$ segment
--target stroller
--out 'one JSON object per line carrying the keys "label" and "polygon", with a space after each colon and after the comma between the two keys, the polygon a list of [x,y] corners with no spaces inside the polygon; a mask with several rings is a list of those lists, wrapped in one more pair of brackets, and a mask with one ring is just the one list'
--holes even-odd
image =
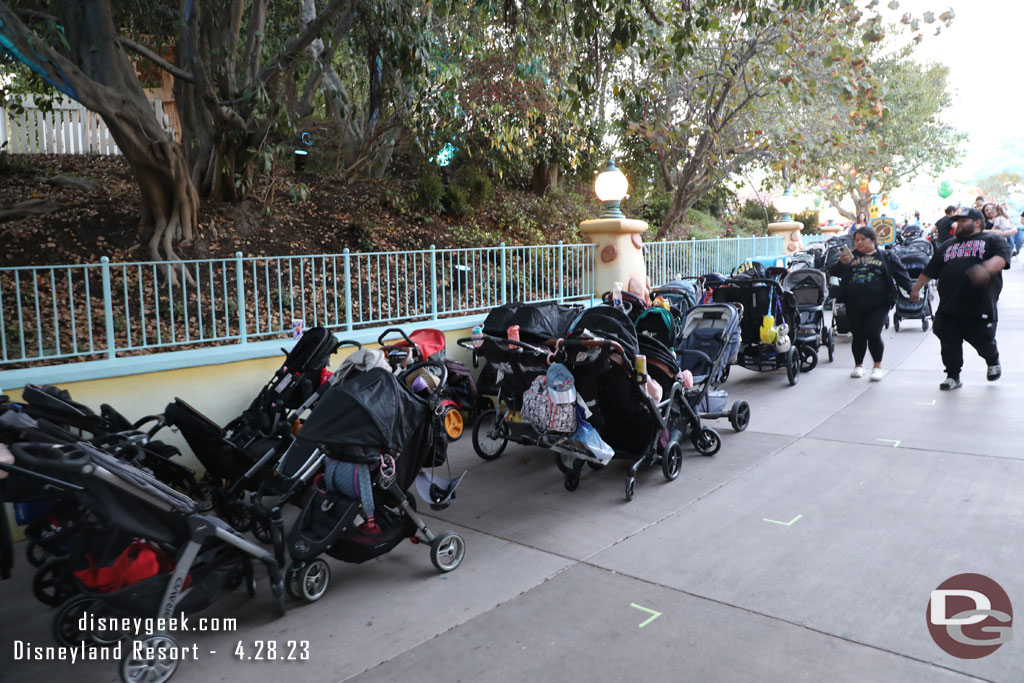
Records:
{"label": "stroller", "polygon": [[[439,415],[440,393],[437,387],[424,398],[409,389],[405,375],[425,367],[440,373],[442,387],[447,373],[443,364],[433,360],[413,364],[399,376],[377,367],[330,388],[306,422],[298,438],[337,460],[370,467],[373,484],[373,501],[381,533],[372,543],[358,537],[356,526],[362,507],[360,501],[335,491],[316,488],[287,536],[286,546],[293,563],[286,576],[286,588],[293,596],[312,602],[323,596],[330,581],[330,566],[319,556],[325,553],[344,562],[361,563],[391,551],[406,537],[420,543],[419,533],[430,545],[431,561],[440,572],[450,572],[460,565],[465,555],[465,542],[459,534],[449,531],[435,536],[416,512],[414,499],[407,493],[421,469],[445,462],[447,445]],[[431,490],[431,504],[448,504],[461,477],[445,491]]]}
{"label": "stroller", "polygon": [[681,317],[692,307],[700,303],[703,296],[703,286],[701,278],[686,278],[678,277],[652,290],[650,294],[652,300],[659,297],[669,302],[670,307],[678,311]]}
{"label": "stroller", "polygon": [[[55,615],[53,633],[64,647],[113,646],[126,639],[120,670],[122,681],[168,680],[177,669],[179,649],[173,634],[161,632],[134,635],[116,630],[82,629],[96,616],[117,617],[168,618],[182,613],[189,614],[208,608],[224,590],[232,590],[245,582],[251,596],[255,591],[253,560],[266,566],[279,613],[284,614],[284,588],[279,565],[272,555],[244,538],[219,519],[198,513],[193,501],[97,447],[20,412],[9,410],[0,417],[0,440],[10,445],[16,464],[0,466],[11,475],[0,483],[0,499],[7,501],[33,500],[56,488],[73,497],[91,514],[93,534],[80,534],[79,539],[88,542],[87,555],[98,562],[75,573],[77,594],[70,596]],[[114,557],[108,548],[115,540],[128,547]]]}
{"label": "stroller", "polygon": [[[444,363],[448,372],[448,381],[442,389],[442,401],[445,430],[450,442],[459,439],[465,431],[465,419],[474,420],[480,408],[477,387],[471,372],[462,362],[446,359],[446,340],[443,332],[436,329],[419,329],[408,335],[400,328],[389,328],[378,337],[378,342],[393,370],[397,372],[413,363],[430,360]],[[418,373],[428,383],[436,383],[436,376],[425,366]],[[396,332],[403,338],[395,343],[386,343],[387,336]]]}
{"label": "stroller", "polygon": [[783,286],[793,292],[796,301],[799,317],[799,322],[793,341],[802,348],[807,347],[815,349],[815,354],[804,353],[801,349],[801,372],[809,372],[816,367],[818,360],[817,349],[823,345],[827,348],[829,362],[834,361],[835,343],[833,331],[830,326],[826,328],[824,318],[824,303],[828,290],[826,274],[819,270],[807,267],[790,272],[783,280]]}
{"label": "stroller", "polygon": [[178,397],[166,407],[156,429],[166,426],[177,428],[206,470],[200,484],[200,494],[195,497],[203,509],[214,509],[240,531],[247,531],[253,524],[252,509],[242,498],[246,491],[254,491],[276,460],[291,442],[300,417],[317,402],[328,378],[326,367],[332,354],[343,344],[359,344],[355,342],[340,342],[323,327],[315,327],[306,332],[287,356],[284,363],[245,411],[223,428]]}
{"label": "stroller", "polygon": [[[661,465],[663,474],[668,481],[678,478],[682,459],[682,439],[688,435],[696,450],[703,455],[714,455],[721,447],[721,438],[715,430],[702,425],[700,417],[686,400],[682,384],[677,378],[679,371],[674,352],[653,337],[638,336],[629,318],[621,309],[610,306],[596,306],[585,311],[574,323],[567,338],[556,348],[556,358],[563,361],[572,373],[579,396],[592,412],[587,419],[607,445],[614,449],[614,456],[633,460],[625,481],[625,497],[631,501],[635,494],[636,474],[642,465]],[[552,446],[557,453],[556,462],[565,477],[565,486],[569,491],[578,488],[582,464],[596,460],[580,440],[566,439]],[[636,363],[638,354],[646,356],[648,373],[660,390],[662,398],[653,397],[645,388],[646,376],[641,383]],[[603,465],[607,459],[597,459]]]}
{"label": "stroller", "polygon": [[[892,320],[894,329],[899,332],[901,320],[921,320],[922,330],[927,332],[930,321],[934,323],[934,318],[932,306],[932,286],[930,282],[922,289],[920,301],[914,303],[900,290]],[[893,252],[903,263],[911,279],[916,279],[921,273],[932,257],[934,248],[930,241],[923,239],[915,239],[904,244],[893,247]]]}
{"label": "stroller", "polygon": [[740,314],[737,307],[731,304],[705,304],[693,307],[684,318],[682,336],[676,352],[680,369],[689,370],[693,376],[693,388],[686,390],[686,398],[703,419],[718,419],[726,416],[735,431],[744,431],[749,424],[751,413],[749,405],[745,400],[728,407],[728,392],[716,388],[728,378],[730,364],[736,362],[740,345]]}
{"label": "stroller", "polygon": [[784,367],[791,386],[798,382],[802,361],[811,355],[816,355],[816,350],[808,345],[800,345],[792,342],[787,333],[797,329],[799,316],[794,295],[775,279],[737,276],[720,283],[709,283],[713,302],[740,304],[742,313],[740,324],[741,343],[736,363],[747,369],[759,372],[769,372]]}

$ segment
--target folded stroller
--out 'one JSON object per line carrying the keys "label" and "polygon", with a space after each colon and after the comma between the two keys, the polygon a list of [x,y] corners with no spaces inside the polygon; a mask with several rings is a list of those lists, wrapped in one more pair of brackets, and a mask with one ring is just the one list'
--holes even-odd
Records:
{"label": "folded stroller", "polygon": [[787,333],[796,330],[799,322],[799,316],[794,295],[777,280],[768,278],[750,278],[740,275],[721,282],[708,284],[714,302],[740,304],[742,313],[740,324],[741,343],[736,363],[752,371],[766,372],[785,367],[790,385],[794,385],[798,382],[801,365],[801,354],[816,354],[815,350],[806,345],[795,345]]}
{"label": "folded stroller", "polygon": [[727,416],[735,432],[747,429],[751,414],[750,408],[746,401],[739,401],[728,407],[729,396],[727,392],[716,387],[728,377],[730,363],[736,363],[740,345],[740,313],[733,304],[705,304],[693,307],[684,317],[682,337],[676,351],[680,369],[689,370],[693,376],[693,388],[685,391],[687,400],[700,414],[701,419],[717,419]]}
{"label": "folded stroller", "polygon": [[[893,316],[893,329],[899,332],[901,320],[921,320],[922,330],[927,332],[930,321],[934,323],[934,318],[932,306],[932,286],[930,282],[922,289],[919,302],[911,302],[904,292],[899,291],[895,310]],[[931,259],[934,248],[931,242],[925,239],[914,239],[906,243],[893,247],[893,253],[902,261],[911,279],[916,280]]]}
{"label": "folded stroller", "polygon": [[[11,476],[0,482],[0,499],[11,501],[35,499],[54,486],[77,498],[79,503],[124,538],[145,538],[144,549],[156,563],[148,572],[117,573],[117,563],[108,567],[86,567],[75,575],[81,591],[64,603],[55,616],[54,633],[61,645],[71,647],[112,646],[125,639],[120,670],[122,681],[169,680],[179,664],[180,651],[174,636],[166,632],[134,634],[105,629],[80,628],[96,622],[89,617],[136,617],[160,619],[199,611],[211,605],[223,590],[231,590],[247,580],[251,595],[254,590],[252,563],[257,560],[266,566],[279,612],[284,612],[284,588],[278,563],[272,555],[247,540],[217,518],[197,513],[194,502],[142,471],[85,442],[67,443],[62,434],[52,434],[49,426],[22,413],[7,410],[0,418],[0,440],[9,444],[16,460],[14,466],[1,465]],[[102,577],[106,583],[98,586],[95,578]]]}
{"label": "folded stroller", "polygon": [[200,483],[200,493],[194,497],[203,509],[214,509],[240,531],[247,531],[253,524],[252,509],[242,498],[247,491],[254,491],[292,440],[299,418],[316,403],[329,376],[324,372],[331,356],[343,343],[360,345],[356,342],[340,342],[324,328],[316,327],[307,331],[288,354],[284,363],[245,411],[223,428],[178,397],[165,408],[158,427],[170,426],[178,429],[206,471]]}
{"label": "folded stroller", "polygon": [[824,272],[808,267],[792,271],[782,280],[783,286],[793,292],[796,301],[799,317],[799,321],[793,341],[802,348],[814,348],[815,354],[801,353],[801,372],[809,372],[816,367],[818,360],[817,349],[823,345],[827,348],[829,361],[833,362],[835,346],[834,335],[831,327],[826,329],[824,318],[824,303],[828,293],[827,278]]}
{"label": "folded stroller", "polygon": [[[287,588],[293,596],[314,602],[326,592],[330,577],[330,566],[319,556],[325,554],[348,563],[361,563],[391,551],[406,537],[418,541],[420,533],[430,546],[431,559],[436,568],[445,573],[457,568],[465,556],[465,542],[459,534],[449,531],[435,536],[417,513],[409,490],[421,469],[445,462],[446,441],[438,413],[440,394],[436,388],[423,398],[410,389],[404,377],[376,367],[330,389],[310,415],[297,438],[337,460],[371,468],[375,518],[381,533],[372,539],[361,536],[356,526],[363,509],[360,501],[335,491],[315,489],[287,537],[286,546],[293,563],[287,574]],[[443,383],[446,371],[442,363],[427,361],[411,365],[405,374],[428,366],[439,372]],[[446,492],[435,491],[438,500],[448,501],[453,497],[456,480]]]}

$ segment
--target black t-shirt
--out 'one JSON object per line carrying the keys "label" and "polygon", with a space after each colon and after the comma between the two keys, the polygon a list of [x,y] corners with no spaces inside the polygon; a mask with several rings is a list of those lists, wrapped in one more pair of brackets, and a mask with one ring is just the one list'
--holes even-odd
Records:
{"label": "black t-shirt", "polygon": [[952,216],[944,216],[935,222],[935,227],[938,235],[937,242],[941,243],[947,239],[954,236],[955,230],[955,225],[952,221]]}
{"label": "black t-shirt", "polygon": [[887,272],[880,252],[876,251],[867,255],[854,251],[854,260],[848,265],[844,279],[844,291],[847,305],[857,308],[871,308],[883,305],[888,305],[889,287],[887,280]]}
{"label": "black t-shirt", "polygon": [[1001,256],[1006,262],[1005,270],[1009,268],[1011,253],[1008,243],[1000,236],[982,232],[966,238],[955,238],[947,240],[938,246],[932,258],[923,271],[924,275],[934,279],[938,277],[938,289],[940,300],[938,314],[970,316],[996,320],[996,304],[1002,285],[1001,273],[992,276],[988,287],[976,288],[967,275],[968,269],[994,256]]}

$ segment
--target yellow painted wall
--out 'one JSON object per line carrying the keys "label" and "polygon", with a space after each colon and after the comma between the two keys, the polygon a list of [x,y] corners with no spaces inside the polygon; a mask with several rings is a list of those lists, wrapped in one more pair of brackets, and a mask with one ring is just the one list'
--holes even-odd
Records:
{"label": "yellow painted wall", "polygon": [[[171,370],[137,375],[60,384],[56,384],[70,393],[72,398],[98,412],[101,404],[108,403],[133,422],[145,416],[162,413],[166,405],[176,397],[183,399],[216,423],[223,425],[239,415],[251,402],[280,366],[284,358],[283,354],[272,358],[256,359],[224,364]],[[470,336],[471,329],[446,331],[447,357],[470,364],[471,352],[456,346],[457,338]],[[156,437],[178,447],[184,456],[183,464],[201,469],[184,440],[176,433],[166,428]],[[355,348],[348,345],[332,357],[330,368],[335,369]],[[21,401],[21,389],[5,392],[13,401]],[[15,539],[23,537],[18,528],[14,528]],[[9,517],[13,526],[13,512],[9,510]],[[375,343],[367,346],[375,349]]]}

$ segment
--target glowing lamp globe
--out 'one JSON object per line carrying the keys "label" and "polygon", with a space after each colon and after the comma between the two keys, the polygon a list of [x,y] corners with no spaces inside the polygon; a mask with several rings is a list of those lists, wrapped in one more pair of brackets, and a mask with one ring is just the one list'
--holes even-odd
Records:
{"label": "glowing lamp globe", "polygon": [[604,209],[600,215],[601,218],[623,218],[624,216],[619,208],[621,200],[626,196],[629,188],[628,181],[623,173],[615,167],[614,162],[609,160],[605,167],[595,180],[594,189],[596,196],[604,203]]}
{"label": "glowing lamp globe", "polygon": [[876,179],[872,179],[868,184],[868,190],[873,194],[877,194],[881,189],[881,183]]}
{"label": "glowing lamp globe", "polygon": [[780,221],[787,222],[791,220],[791,214],[798,212],[800,208],[800,202],[797,197],[793,196],[788,187],[782,196],[778,197],[773,201],[773,205],[777,211],[781,214]]}

